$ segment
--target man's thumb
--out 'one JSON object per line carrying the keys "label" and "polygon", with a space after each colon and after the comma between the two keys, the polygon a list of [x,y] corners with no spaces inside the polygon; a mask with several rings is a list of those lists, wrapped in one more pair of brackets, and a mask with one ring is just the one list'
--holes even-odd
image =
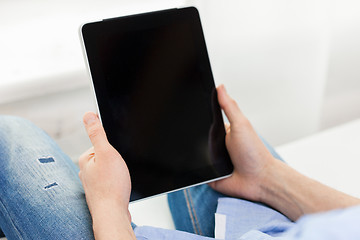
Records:
{"label": "man's thumb", "polygon": [[231,98],[226,91],[224,85],[219,85],[221,86],[217,87],[218,96],[218,100],[220,105],[228,119],[230,123],[230,125],[234,126],[235,124],[236,123],[240,121],[242,116],[243,116],[237,104],[234,99]]}
{"label": "man's thumb", "polygon": [[103,147],[108,145],[108,141],[103,127],[100,121],[100,120],[96,114],[92,112],[88,112],[84,115],[83,120],[84,124],[88,135],[92,144],[93,145],[95,150]]}

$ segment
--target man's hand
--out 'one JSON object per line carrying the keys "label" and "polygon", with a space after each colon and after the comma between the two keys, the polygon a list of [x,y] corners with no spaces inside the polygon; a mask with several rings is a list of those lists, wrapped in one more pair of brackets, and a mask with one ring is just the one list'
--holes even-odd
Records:
{"label": "man's hand", "polygon": [[232,176],[209,184],[215,190],[234,197],[244,198],[255,201],[259,201],[261,192],[260,184],[262,183],[264,177],[267,173],[268,166],[276,161],[264,145],[256,133],[248,120],[240,110],[237,104],[227,93],[223,85],[221,85],[217,88],[219,104],[224,111],[230,123],[231,124],[226,126],[226,146],[234,166],[234,171]]}
{"label": "man's hand", "polygon": [[79,162],[80,169],[79,176],[82,182],[85,192],[87,203],[92,216],[94,232],[96,239],[128,239],[135,238],[130,224],[131,220],[128,207],[131,189],[131,183],[128,169],[122,157],[109,143],[104,130],[99,119],[96,114],[90,112],[85,114],[83,118],[86,130],[93,146],[80,157]]}
{"label": "man's hand", "polygon": [[360,200],[335,190],[320,183],[301,174],[284,163],[274,158],[266,148],[246,118],[241,112],[236,103],[226,92],[224,86],[220,86],[217,90],[219,103],[229,120],[231,125],[227,128],[226,145],[234,166],[233,176],[208,184],[213,188],[218,191],[231,196],[262,202],[280,211],[292,220],[296,220],[302,215],[321,211],[325,211],[338,208],[342,208],[360,204]]}

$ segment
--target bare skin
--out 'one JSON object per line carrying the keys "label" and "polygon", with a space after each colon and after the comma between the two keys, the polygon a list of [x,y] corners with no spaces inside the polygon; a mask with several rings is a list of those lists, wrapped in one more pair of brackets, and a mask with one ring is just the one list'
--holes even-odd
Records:
{"label": "bare skin", "polygon": [[235,168],[233,175],[231,177],[209,184],[213,188],[218,191],[234,197],[242,198],[254,201],[262,202],[278,210],[293,220],[297,220],[302,215],[339,208],[343,208],[355,205],[360,204],[360,200],[335,190],[320,183],[301,174],[284,163],[276,159],[270,154],[245,116],[243,115],[235,101],[228,95],[223,85],[217,88],[219,102],[230,122],[230,126],[227,127],[226,145]]}
{"label": "bare skin", "polygon": [[[330,188],[297,172],[289,166],[274,158],[266,148],[247,119],[242,113],[234,100],[227,94],[223,85],[217,87],[219,103],[231,123],[227,128],[226,145],[234,166],[234,172],[231,177],[208,184],[216,190],[231,196],[265,203],[283,213],[291,219],[296,220],[302,215],[360,204],[360,200]],[[80,171],[79,175],[84,187],[86,198],[93,220],[93,228],[96,239],[136,239],[130,225],[131,220],[128,208],[131,185],[129,173],[126,165],[120,154],[109,144],[99,119],[94,113],[86,113],[84,117],[84,123],[93,147],[83,154],[79,159]]]}
{"label": "bare skin", "polygon": [[86,200],[92,217],[94,234],[96,239],[136,239],[131,226],[131,218],[128,209],[131,187],[130,175],[126,165],[120,154],[109,144],[104,130],[98,117],[93,113],[87,113],[84,117],[84,124],[93,146],[79,158],[79,163],[80,169],[79,176],[83,184],[86,195]]}

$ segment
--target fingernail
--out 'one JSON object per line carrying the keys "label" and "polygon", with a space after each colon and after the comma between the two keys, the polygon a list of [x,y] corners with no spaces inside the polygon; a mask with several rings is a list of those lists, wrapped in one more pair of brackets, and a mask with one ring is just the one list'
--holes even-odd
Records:
{"label": "fingernail", "polygon": [[92,123],[95,122],[97,117],[96,116],[94,113],[88,113],[85,118],[85,124],[87,124],[87,125]]}

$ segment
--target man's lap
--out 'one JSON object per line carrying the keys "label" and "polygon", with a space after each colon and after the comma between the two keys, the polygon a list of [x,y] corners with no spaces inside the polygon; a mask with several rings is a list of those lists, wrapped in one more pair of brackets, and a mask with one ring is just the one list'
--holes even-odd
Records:
{"label": "man's lap", "polygon": [[[0,117],[0,183],[2,187],[0,191],[0,226],[9,237],[29,239],[39,238],[64,239],[92,239],[93,237],[90,214],[88,210],[83,189],[77,174],[78,170],[74,163],[66,156],[52,139],[48,135],[28,121],[14,117]],[[184,237],[192,233],[210,237],[214,237],[215,217],[218,198],[225,196],[213,190],[207,185],[201,185],[169,194],[168,196],[170,209],[177,229],[188,232]],[[162,230],[147,228],[139,228],[134,231],[140,233],[164,234]],[[265,144],[276,157],[280,158],[272,148],[265,141]],[[170,230],[164,230],[168,234],[172,234]],[[177,233],[180,237],[184,233]]]}
{"label": "man's lap", "polygon": [[77,168],[66,155],[62,152],[54,141],[40,129],[28,121],[15,117],[1,116],[0,121],[0,182],[1,186],[0,193],[0,226],[8,238],[37,239],[86,239],[93,238],[90,215],[86,204],[84,192],[78,176]]}

